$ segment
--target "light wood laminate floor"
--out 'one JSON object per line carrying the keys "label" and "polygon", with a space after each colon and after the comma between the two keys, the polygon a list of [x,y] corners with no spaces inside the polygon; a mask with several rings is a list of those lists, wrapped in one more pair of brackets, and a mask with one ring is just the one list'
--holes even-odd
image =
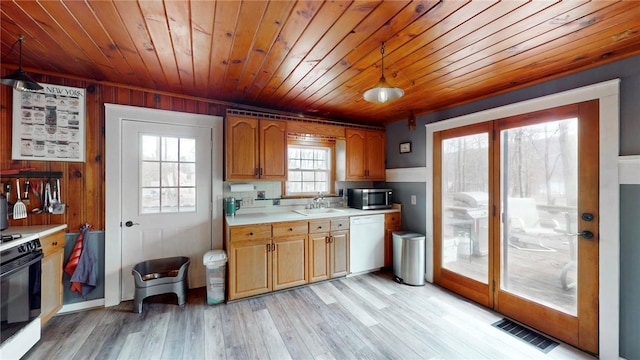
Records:
{"label": "light wood laminate floor", "polygon": [[118,306],[56,316],[45,326],[40,342],[26,355],[25,359],[328,359],[593,359],[588,355],[563,344],[546,354],[490,326],[502,316],[432,285],[413,287],[394,283],[388,273],[373,273],[320,283],[215,306],[205,305],[205,289],[190,290],[185,308],[177,306],[175,295],[159,295],[145,300],[142,314],[132,313],[132,301],[124,302]]}

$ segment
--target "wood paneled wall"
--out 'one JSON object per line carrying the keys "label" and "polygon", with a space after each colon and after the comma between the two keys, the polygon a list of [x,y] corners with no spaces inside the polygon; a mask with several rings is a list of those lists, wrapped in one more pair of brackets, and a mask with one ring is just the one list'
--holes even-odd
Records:
{"label": "wood paneled wall", "polygon": [[[12,106],[13,89],[5,85],[0,87],[0,170],[33,167],[38,171],[59,171],[63,173],[61,180],[62,199],[66,206],[66,213],[61,215],[45,214],[30,214],[26,219],[18,220],[10,219],[10,226],[16,226],[67,223],[69,232],[77,232],[82,224],[87,223],[91,224],[93,230],[103,230],[105,221],[105,161],[104,157],[106,145],[104,131],[105,125],[104,104],[109,103],[201,114],[224,116],[227,108],[225,104],[208,100],[149,90],[127,88],[116,85],[95,84],[90,81],[30,73],[36,81],[46,83],[87,89],[86,96],[86,162],[17,161],[11,160]],[[12,199],[15,199],[15,179],[12,179]],[[0,69],[3,75],[14,69]],[[11,179],[3,177],[0,181],[5,182]]]}

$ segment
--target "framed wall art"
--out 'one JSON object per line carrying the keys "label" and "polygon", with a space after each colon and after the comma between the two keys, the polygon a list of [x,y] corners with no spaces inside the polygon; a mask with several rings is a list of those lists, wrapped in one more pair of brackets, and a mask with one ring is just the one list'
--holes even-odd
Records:
{"label": "framed wall art", "polygon": [[86,89],[40,83],[44,90],[23,92],[13,89],[12,160],[18,160],[85,162],[85,119]]}
{"label": "framed wall art", "polygon": [[411,142],[402,142],[404,143],[400,143],[399,148],[400,153],[410,153],[411,151]]}

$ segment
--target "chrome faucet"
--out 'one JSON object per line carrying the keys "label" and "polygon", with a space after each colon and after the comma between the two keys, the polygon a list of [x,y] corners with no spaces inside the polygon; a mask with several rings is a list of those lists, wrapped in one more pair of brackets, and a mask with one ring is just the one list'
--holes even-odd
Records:
{"label": "chrome faucet", "polygon": [[317,196],[313,198],[310,205],[312,209],[321,208],[325,207],[326,206],[325,201],[324,194],[323,196],[322,192],[319,192]]}

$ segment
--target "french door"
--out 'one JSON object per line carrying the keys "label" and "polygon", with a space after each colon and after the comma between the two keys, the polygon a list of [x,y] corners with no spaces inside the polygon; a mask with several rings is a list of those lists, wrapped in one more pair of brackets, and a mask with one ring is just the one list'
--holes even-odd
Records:
{"label": "french door", "polygon": [[566,342],[593,353],[598,351],[598,101],[590,101],[434,133],[434,282],[477,302]]}

